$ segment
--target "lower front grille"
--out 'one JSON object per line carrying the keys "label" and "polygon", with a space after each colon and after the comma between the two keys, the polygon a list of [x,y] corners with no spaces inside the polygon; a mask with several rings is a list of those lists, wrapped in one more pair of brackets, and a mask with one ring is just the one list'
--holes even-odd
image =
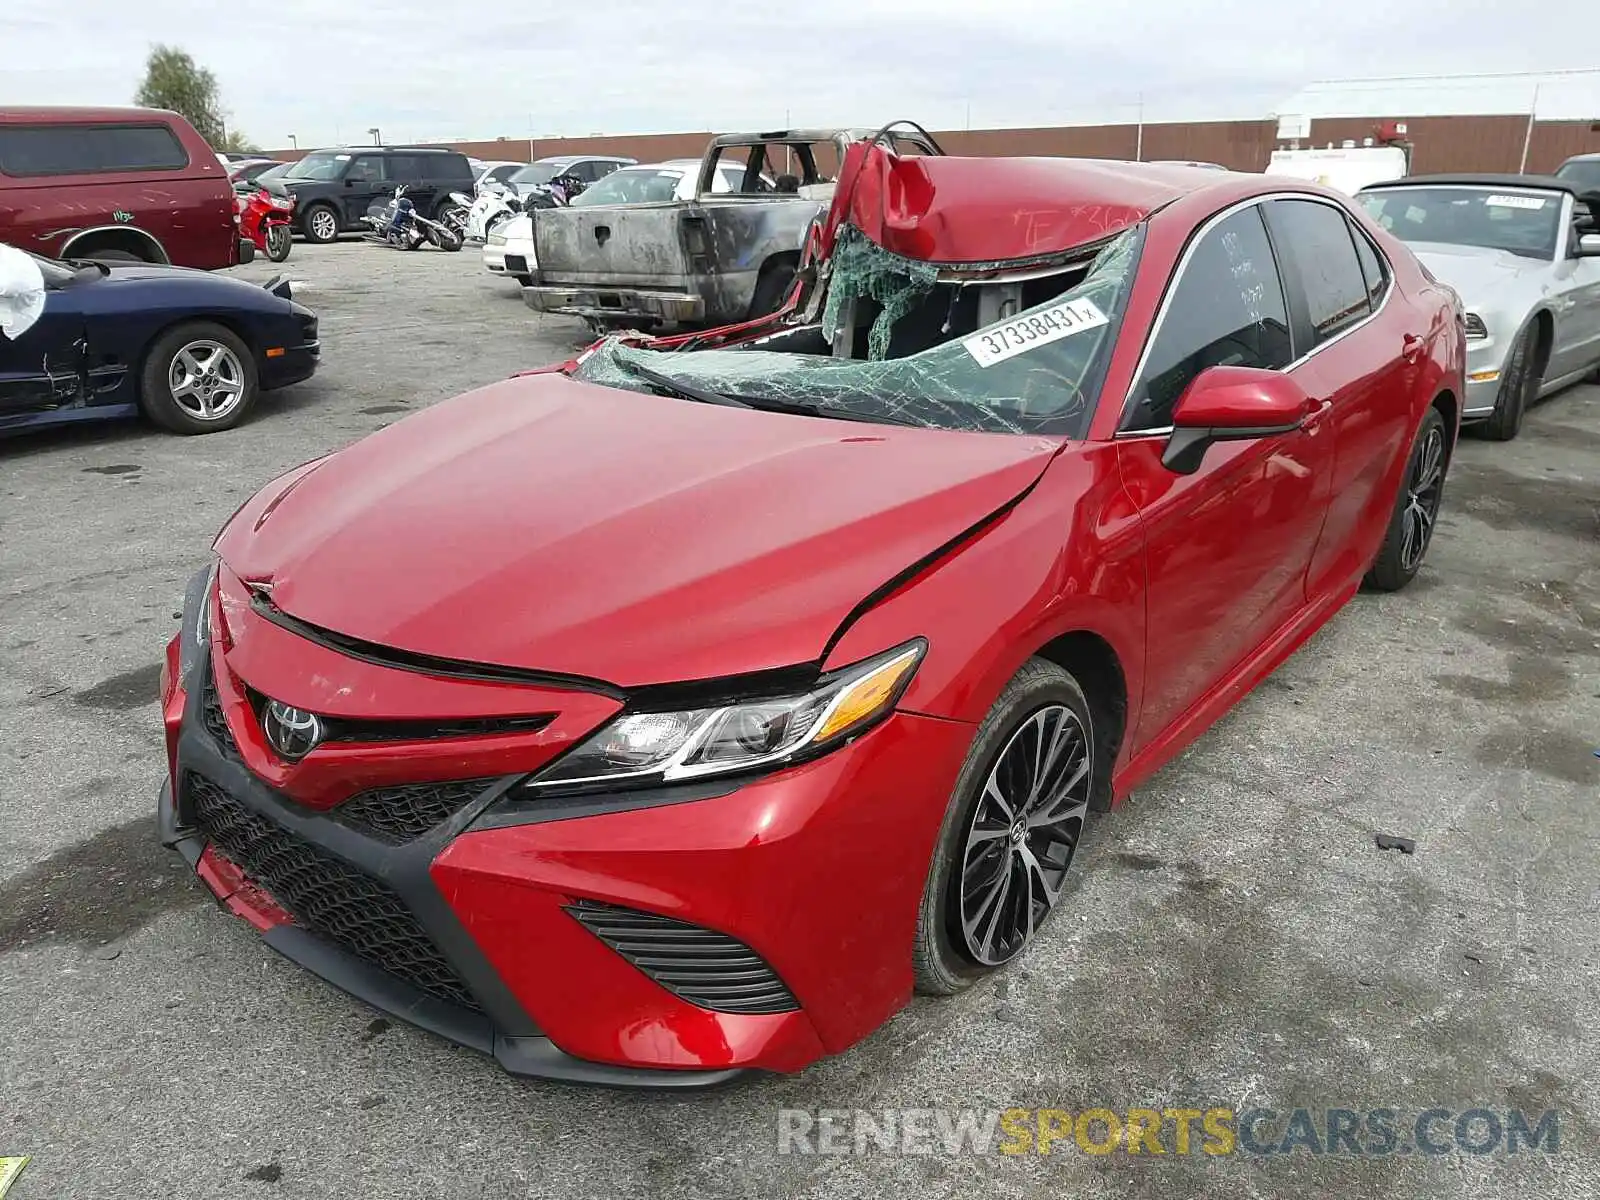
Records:
{"label": "lower front grille", "polygon": [[519,274],[527,274],[527,259],[523,256],[507,254],[505,258],[505,266],[508,273]]}
{"label": "lower front grille", "polygon": [[565,910],[646,976],[684,1000],[704,1009],[733,1014],[771,1014],[798,1010],[799,1005],[787,987],[756,952],[733,937],[686,922],[590,900],[579,900]]}
{"label": "lower front grille", "polygon": [[217,784],[193,771],[184,774],[184,788],[194,823],[203,838],[228,857],[290,913],[300,925],[434,997],[468,1009],[480,1010],[476,1000],[396,892],[377,880],[240,803]]}
{"label": "lower front grille", "polygon": [[385,843],[398,845],[414,840],[438,826],[483,792],[493,780],[482,779],[384,787],[363,792],[340,804],[333,813],[342,822]]}

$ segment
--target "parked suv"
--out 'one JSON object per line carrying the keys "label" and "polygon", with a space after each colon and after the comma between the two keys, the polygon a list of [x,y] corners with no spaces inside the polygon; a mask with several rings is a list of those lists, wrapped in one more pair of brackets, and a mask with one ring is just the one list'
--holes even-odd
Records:
{"label": "parked suv", "polygon": [[132,261],[212,269],[227,267],[253,258],[253,243],[240,240],[233,192],[223,163],[188,122],[174,111],[138,108],[0,108],[0,240],[45,256]]}
{"label": "parked suv", "polygon": [[1573,156],[1562,163],[1555,173],[1556,177],[1573,181],[1584,192],[1600,191],[1600,154],[1591,153]]}
{"label": "parked suv", "polygon": [[419,212],[439,221],[454,204],[449,198],[452,191],[472,193],[475,174],[467,157],[457,151],[425,147],[384,146],[380,147],[354,147],[312,151],[275,177],[296,197],[296,228],[314,243],[334,242],[340,232],[362,229],[361,220],[375,200],[389,196],[401,184]]}

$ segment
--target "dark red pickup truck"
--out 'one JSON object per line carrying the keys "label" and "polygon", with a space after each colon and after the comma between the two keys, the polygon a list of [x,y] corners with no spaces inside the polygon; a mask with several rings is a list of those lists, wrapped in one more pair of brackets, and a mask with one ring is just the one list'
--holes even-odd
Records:
{"label": "dark red pickup truck", "polygon": [[0,241],[46,256],[130,260],[211,269],[231,266],[253,257],[253,245],[240,239],[234,196],[224,164],[186,119],[172,111],[136,108],[0,108]]}

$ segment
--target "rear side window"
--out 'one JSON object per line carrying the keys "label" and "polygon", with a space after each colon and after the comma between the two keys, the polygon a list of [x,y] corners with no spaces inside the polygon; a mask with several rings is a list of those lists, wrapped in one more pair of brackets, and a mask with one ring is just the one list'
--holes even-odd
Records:
{"label": "rear side window", "polygon": [[452,154],[432,154],[420,156],[421,177],[426,179],[443,180],[468,180],[472,178],[472,167],[464,156]]}
{"label": "rear side window", "polygon": [[1387,286],[1388,276],[1386,266],[1366,236],[1352,221],[1350,228],[1368,295],[1370,306],[1374,312],[1380,304]]}
{"label": "rear side window", "polygon": [[1275,236],[1279,236],[1294,259],[1303,286],[1316,344],[1328,340],[1370,315],[1369,291],[1348,222],[1342,211],[1328,204],[1298,200],[1271,201],[1271,219]]}
{"label": "rear side window", "polygon": [[1294,360],[1286,307],[1275,259],[1257,205],[1234,212],[1205,233],[1194,248],[1173,288],[1134,391],[1125,429],[1133,431],[1170,427],[1174,408],[1183,392],[1201,371],[1220,364],[1279,370]]}
{"label": "rear side window", "polygon": [[189,165],[189,154],[169,127],[159,124],[135,125],[0,125],[0,173],[15,177],[181,169]]}

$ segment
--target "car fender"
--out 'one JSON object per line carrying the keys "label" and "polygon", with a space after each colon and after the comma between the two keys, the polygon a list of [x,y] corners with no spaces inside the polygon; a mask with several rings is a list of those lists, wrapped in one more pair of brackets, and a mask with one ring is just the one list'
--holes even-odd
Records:
{"label": "car fender", "polygon": [[1090,633],[1109,645],[1123,676],[1128,698],[1127,726],[1133,726],[1144,669],[1144,545],[1138,514],[1124,491],[1111,442],[1072,447],[1053,461],[1033,489],[1008,511],[856,617],[835,639],[823,668],[843,666],[920,635],[929,649],[899,705],[900,709],[975,724],[984,718],[1005,686],[1027,660],[1065,634]]}
{"label": "car fender", "polygon": [[73,232],[63,243],[57,257],[64,259],[72,257],[72,250],[74,246],[97,235],[108,234],[119,236],[132,236],[137,240],[146,244],[155,256],[154,263],[158,265],[170,265],[170,259],[163,245],[155,235],[135,224],[112,224],[96,226]]}

